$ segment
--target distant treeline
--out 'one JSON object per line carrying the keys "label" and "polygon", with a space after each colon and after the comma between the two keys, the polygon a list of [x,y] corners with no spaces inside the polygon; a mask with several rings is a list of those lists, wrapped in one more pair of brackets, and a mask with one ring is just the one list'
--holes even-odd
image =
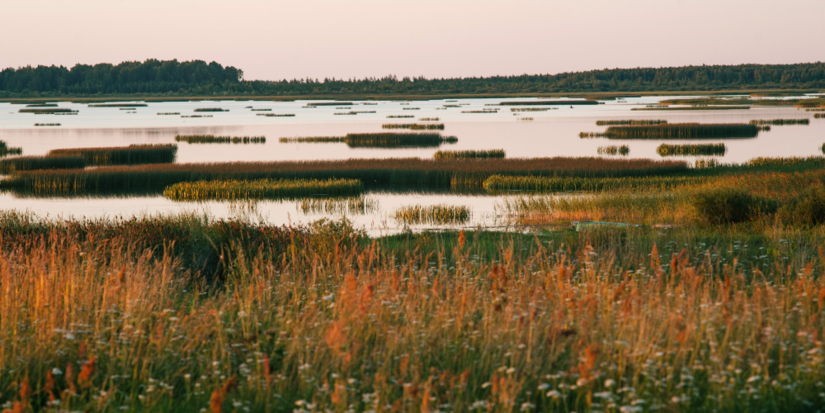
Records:
{"label": "distant treeline", "polygon": [[342,80],[336,79],[301,79],[274,81],[243,81],[243,71],[233,67],[225,67],[217,63],[149,60],[143,62],[126,62],[119,64],[77,65],[71,68],[42,66],[3,70],[0,74],[0,97],[115,94],[211,95],[240,96],[246,95],[285,96],[316,95],[387,95],[391,94],[426,95],[493,94],[596,92],[692,91],[766,89],[825,89],[825,62],[779,65],[761,65],[757,64],[621,69],[609,69],[548,75],[527,75],[439,79],[386,77]]}

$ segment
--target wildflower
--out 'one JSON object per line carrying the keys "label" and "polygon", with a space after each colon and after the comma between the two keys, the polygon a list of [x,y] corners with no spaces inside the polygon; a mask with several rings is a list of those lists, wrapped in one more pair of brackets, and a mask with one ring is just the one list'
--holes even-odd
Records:
{"label": "wildflower", "polygon": [[61,375],[64,373],[58,368],[56,367],[52,369],[51,373],[56,376],[57,375]]}
{"label": "wildflower", "polygon": [[604,383],[604,386],[609,388],[615,385],[615,381],[611,379],[606,379]]}
{"label": "wildflower", "polygon": [[522,411],[527,411],[536,407],[534,404],[527,402],[521,404],[520,409]]}
{"label": "wildflower", "polygon": [[555,390],[552,390],[546,393],[547,398],[548,397],[557,398],[561,396],[561,394],[559,391]]}

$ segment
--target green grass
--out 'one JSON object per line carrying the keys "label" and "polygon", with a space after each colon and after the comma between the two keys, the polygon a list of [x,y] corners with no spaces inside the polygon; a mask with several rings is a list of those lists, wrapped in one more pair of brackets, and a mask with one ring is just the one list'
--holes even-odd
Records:
{"label": "green grass", "polygon": [[174,162],[176,158],[177,146],[170,144],[162,144],[158,145],[134,145],[125,147],[72,148],[51,150],[46,156],[49,157],[82,157],[87,165],[95,166],[114,165],[131,165],[161,163],[170,163]]}
{"label": "green grass", "polygon": [[460,150],[452,151],[448,150],[444,151],[440,150],[434,154],[434,159],[477,159],[500,158],[504,158],[506,154],[503,149],[492,149],[490,150]]}
{"label": "green grass", "polygon": [[610,139],[700,139],[723,138],[752,138],[757,136],[759,128],[755,125],[745,124],[667,124],[663,125],[639,126],[609,126],[604,134]]}
{"label": "green grass", "polygon": [[328,137],[318,136],[316,137],[295,137],[291,138],[283,137],[279,138],[279,142],[284,143],[346,143],[346,137]]}
{"label": "green grass", "polygon": [[825,114],[823,114],[817,113],[813,115],[815,119],[824,118],[825,118]]}
{"label": "green grass", "polygon": [[716,156],[723,156],[726,152],[726,147],[724,143],[720,143],[716,144],[683,144],[677,145],[661,144],[657,149],[657,153],[661,156],[676,156],[693,155]]}
{"label": "green grass", "polygon": [[398,222],[404,225],[418,225],[422,224],[441,225],[458,225],[467,223],[471,217],[470,209],[466,206],[442,205],[425,206],[417,205],[400,207],[394,213],[394,219]]}
{"label": "green grass", "polygon": [[[11,174],[24,171],[47,170],[82,169],[86,165],[82,156],[52,157],[26,156],[28,157],[19,157],[0,160],[0,173],[7,174]],[[4,182],[9,180],[8,177]]]}
{"label": "green grass", "polygon": [[293,180],[264,179],[260,180],[227,180],[184,182],[171,185],[162,192],[165,197],[176,201],[238,200],[276,199],[289,198],[300,198],[310,196],[339,196],[360,194],[363,190],[363,185],[360,181],[351,179],[333,179],[325,180],[303,179]]}
{"label": "green grass", "polygon": [[297,201],[296,206],[303,214],[322,214],[339,215],[343,214],[358,215],[375,214],[378,210],[378,200],[365,197],[343,197],[341,198],[304,198]]}
{"label": "green grass", "polygon": [[539,108],[521,107],[523,108],[510,108],[511,112],[541,112],[558,109],[558,108],[553,107]]}
{"label": "green grass", "polygon": [[763,119],[757,120],[751,120],[748,124],[757,125],[772,125],[776,126],[781,125],[807,125],[810,123],[810,119],[804,118],[802,119],[773,119],[767,120]]}
{"label": "green grass", "polygon": [[665,120],[597,120],[596,123],[597,126],[614,126],[625,125],[629,126],[650,125],[660,125],[669,123]]}
{"label": "green grass", "polygon": [[208,144],[210,143],[225,144],[231,143],[236,144],[262,144],[266,142],[266,138],[263,136],[255,136],[251,137],[247,136],[241,137],[224,136],[204,135],[177,135],[174,141],[185,142],[192,144]]}
{"label": "green grass", "polygon": [[416,124],[383,124],[382,127],[384,129],[399,129],[422,130],[444,130],[444,124]]}

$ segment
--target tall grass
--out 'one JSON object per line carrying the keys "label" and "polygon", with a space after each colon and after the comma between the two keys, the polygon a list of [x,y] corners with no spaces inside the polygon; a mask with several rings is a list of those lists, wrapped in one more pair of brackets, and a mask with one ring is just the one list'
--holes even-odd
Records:
{"label": "tall grass", "polygon": [[[68,157],[50,157],[29,156],[25,157],[18,157],[6,159],[0,159],[0,173],[6,174],[15,173],[23,171],[50,170],[81,169],[85,167],[85,162],[83,158],[78,156]],[[3,183],[7,183],[10,178],[7,178]]]}
{"label": "tall grass", "polygon": [[279,138],[279,142],[284,143],[346,143],[346,137],[320,137],[295,137],[291,138],[283,137]]}
{"label": "tall grass", "polygon": [[355,104],[352,102],[310,102],[312,103],[307,103],[307,106],[351,106]]}
{"label": "tall grass", "polygon": [[825,112],[825,108],[806,108],[805,111],[808,112]]}
{"label": "tall grass", "polygon": [[332,114],[335,115],[350,115],[365,114],[376,113],[376,111],[351,111],[347,112],[339,112]]}
{"label": "tall grass", "polygon": [[434,155],[434,159],[477,159],[500,158],[504,158],[506,154],[503,149],[493,149],[489,150],[458,150],[454,151],[448,150],[439,150]]}
{"label": "tall grass", "polygon": [[669,123],[665,120],[597,120],[596,123],[597,126],[614,126],[625,125],[629,126],[650,125],[660,125]]}
{"label": "tall grass", "polygon": [[823,114],[817,113],[813,115],[815,119],[824,118],[825,118],[825,114]]}
{"label": "tall grass", "polygon": [[444,124],[383,124],[382,127],[384,129],[399,129],[422,130],[444,130]]}
{"label": "tall grass", "polygon": [[82,157],[87,165],[97,166],[110,165],[130,165],[164,163],[171,163],[175,161],[177,149],[176,145],[169,144],[151,145],[141,145],[123,147],[72,148],[66,149],[53,149],[45,156],[50,157]]}
{"label": "tall grass", "polygon": [[400,207],[394,213],[394,219],[402,224],[409,225],[429,224],[436,225],[455,225],[464,224],[470,220],[471,216],[470,209],[466,206],[442,205],[425,206],[417,205]]}
{"label": "tall grass", "polygon": [[470,186],[481,187],[483,180],[492,175],[526,175],[600,177],[641,176],[653,174],[662,175],[687,172],[687,163],[680,161],[658,161],[641,159],[559,158],[501,159],[492,158],[481,162],[457,162],[453,160],[429,160],[414,158],[356,159],[325,161],[244,162],[207,164],[162,164],[138,166],[103,167],[83,171],[37,172],[22,172],[0,182],[0,187],[12,188],[29,193],[46,195],[57,194],[115,193],[124,191],[143,192],[162,191],[166,186],[180,182],[191,182],[205,180],[282,179],[327,179],[336,178],[359,179],[368,188],[417,189],[447,189],[457,186]]}
{"label": "tall grass", "polygon": [[767,120],[763,119],[755,120],[751,120],[748,124],[757,125],[772,125],[776,126],[783,125],[807,125],[810,123],[810,119],[804,118],[802,119],[773,119]]}
{"label": "tall grass", "polygon": [[182,115],[181,118],[211,118],[214,116],[212,115]]}
{"label": "tall grass", "polygon": [[363,185],[360,181],[351,179],[333,179],[325,180],[303,179],[293,180],[264,179],[260,180],[226,180],[183,182],[171,185],[164,190],[163,195],[167,198],[178,201],[235,200],[263,199],[296,198],[311,196],[336,196],[360,194],[363,190]]}
{"label": "tall grass", "polygon": [[666,124],[664,125],[638,126],[609,126],[605,134],[608,138],[613,139],[698,139],[721,138],[752,138],[758,135],[758,126],[750,124]]}
{"label": "tall grass", "polygon": [[250,136],[239,137],[225,136],[203,135],[177,135],[174,141],[185,142],[192,144],[217,143],[220,144],[230,143],[239,144],[262,144],[266,142],[266,137],[262,136],[256,136],[248,137]]}
{"label": "tall grass", "polygon": [[541,112],[558,109],[553,107],[537,108],[523,107],[521,108],[510,108],[511,113],[512,112]]}
{"label": "tall grass", "polygon": [[493,175],[485,180],[483,185],[485,190],[493,193],[513,191],[542,192],[583,192],[616,191],[620,190],[625,191],[656,191],[667,190],[688,185],[695,185],[707,181],[708,177],[626,177],[612,178],[608,177],[602,178],[522,176],[513,176]]}
{"label": "tall grass", "polygon": [[657,149],[657,153],[661,156],[675,156],[694,155],[717,156],[723,156],[726,152],[726,147],[724,143],[719,143],[715,144],[683,144],[677,145],[661,144]]}
{"label": "tall grass", "polygon": [[422,121],[438,121],[441,120],[437,117],[424,117],[417,120]]}
{"label": "tall grass", "polygon": [[461,113],[466,114],[494,114],[498,113],[498,109],[492,110],[494,109],[484,109],[480,110],[471,110],[461,111]]}
{"label": "tall grass", "polygon": [[629,147],[626,145],[616,146],[615,144],[610,146],[598,147],[596,152],[600,155],[618,155],[625,156],[629,154]]}
{"label": "tall grass", "polygon": [[378,200],[361,196],[363,197],[324,198],[304,198],[297,201],[296,206],[303,214],[321,214],[338,215],[342,214],[363,215],[376,213],[378,210]]}

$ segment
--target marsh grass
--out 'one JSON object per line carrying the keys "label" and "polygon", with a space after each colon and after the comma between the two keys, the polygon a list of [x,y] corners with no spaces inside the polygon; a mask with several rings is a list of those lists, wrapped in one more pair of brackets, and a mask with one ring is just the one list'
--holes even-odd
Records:
{"label": "marsh grass", "polygon": [[715,156],[723,156],[726,152],[726,147],[724,143],[719,143],[715,144],[682,144],[676,145],[662,144],[657,147],[657,153],[661,156],[679,156],[692,155]]}
{"label": "marsh grass", "polygon": [[79,156],[63,157],[53,157],[25,156],[6,159],[0,159],[0,173],[7,174],[17,173],[23,171],[48,170],[81,169],[85,167],[85,162],[83,158]]}
{"label": "marsh grass", "polygon": [[34,126],[37,127],[52,127],[61,126],[61,124],[59,123],[35,123]]}
{"label": "marsh grass", "polygon": [[383,124],[382,127],[384,129],[399,129],[422,130],[444,130],[444,124]]}
{"label": "marsh grass", "polygon": [[498,113],[498,109],[492,110],[494,109],[484,109],[480,110],[471,110],[461,111],[461,113],[466,114],[493,114]]}
{"label": "marsh grass", "polygon": [[597,153],[600,155],[618,155],[625,156],[629,154],[629,147],[626,145],[616,146],[615,144],[610,146],[606,146],[597,148]]}
{"label": "marsh grass", "polygon": [[346,142],[349,147],[357,148],[362,147],[389,148],[416,147],[437,147],[445,143],[449,144],[457,142],[457,138],[450,136],[443,136],[437,133],[351,133],[346,136]]}
{"label": "marsh grass", "polygon": [[255,109],[257,108],[251,108],[250,111],[255,112],[270,112],[273,110],[270,108],[261,108]]}
{"label": "marsh grass", "polygon": [[226,112],[230,111],[228,109],[218,108],[197,108],[193,110],[195,111],[193,112]]}
{"label": "marsh grass", "polygon": [[732,110],[749,110],[751,106],[701,106],[679,107],[671,107],[660,105],[654,105],[649,107],[641,108],[631,108],[631,111],[707,111]]}
{"label": "marsh grass", "polygon": [[203,135],[175,135],[175,141],[180,142],[186,142],[190,144],[206,144],[210,143],[223,144],[262,144],[266,143],[266,136],[256,136],[248,137],[250,136],[239,137],[225,136]]}
{"label": "marsh grass", "polygon": [[294,117],[297,115],[293,114],[279,114],[269,113],[265,113],[263,114],[256,114],[256,116],[273,117]]}
{"label": "marsh grass", "polygon": [[37,115],[46,114],[69,113],[77,113],[78,111],[67,108],[38,108],[24,109],[26,108],[17,110],[20,113],[31,113]]}
{"label": "marsh grass", "polygon": [[333,179],[325,180],[303,179],[293,180],[263,179],[261,180],[226,180],[183,182],[171,185],[162,192],[165,197],[176,201],[240,200],[267,199],[301,198],[311,196],[339,196],[360,194],[363,190],[363,185],[360,181],[351,179]]}
{"label": "marsh grass", "polygon": [[214,116],[212,115],[182,115],[181,118],[211,118]]}
{"label": "marsh grass", "polygon": [[379,204],[377,199],[362,197],[345,197],[341,198],[304,198],[297,201],[296,206],[298,210],[307,215],[312,214],[344,215],[348,214],[353,215],[362,215],[373,214],[378,211]]}
{"label": "marsh grass", "polygon": [[307,103],[307,106],[352,106],[355,104],[352,102],[319,102],[315,103]]}
{"label": "marsh grass", "polygon": [[130,165],[164,163],[170,163],[174,162],[176,158],[177,146],[170,144],[148,145],[143,144],[124,147],[71,148],[65,149],[53,149],[45,156],[50,157],[82,157],[87,165],[93,166],[116,165]]}
{"label": "marsh grass", "polygon": [[0,141],[0,157],[2,157],[12,155],[22,155],[22,148],[16,147],[9,147],[5,141]]}
{"label": "marsh grass", "polygon": [[511,113],[512,112],[542,112],[551,110],[555,110],[559,109],[554,107],[538,108],[533,108],[525,107],[523,108],[510,108]]}
{"label": "marsh grass", "polygon": [[434,155],[434,159],[478,159],[501,158],[505,158],[506,152],[502,149],[493,149],[489,150],[454,150],[456,151],[448,150],[439,150]]}
{"label": "marsh grass", "polygon": [[394,219],[401,224],[406,225],[419,225],[423,224],[438,225],[459,225],[467,223],[471,217],[470,209],[466,206],[442,205],[425,206],[417,205],[401,207],[394,212]]}
{"label": "marsh grass", "polygon": [[88,104],[87,107],[100,108],[118,108],[125,107],[129,108],[140,107],[147,107],[149,104],[141,103],[98,103],[96,104]]}
{"label": "marsh grass", "polygon": [[722,138],[751,138],[756,137],[759,131],[757,125],[747,124],[674,124],[639,126],[609,126],[604,135],[610,139],[699,139]]}
{"label": "marsh grass", "polygon": [[502,102],[498,105],[505,106],[534,106],[557,105],[598,105],[600,102],[593,100],[555,100],[551,101],[514,101]]}
{"label": "marsh grass", "polygon": [[415,118],[415,116],[413,115],[388,115],[387,118]]}
{"label": "marsh grass", "polygon": [[781,126],[782,125],[809,125],[810,120],[806,118],[801,119],[773,119],[767,120],[763,119],[755,120],[751,120],[748,124],[764,126],[765,125]]}
{"label": "marsh grass", "polygon": [[438,121],[441,120],[437,117],[424,117],[417,120],[422,121]]}
{"label": "marsh grass", "polygon": [[656,125],[660,125],[669,123],[665,120],[597,120],[596,123],[597,126],[633,126]]}
{"label": "marsh grass", "polygon": [[825,118],[825,114],[824,114],[817,113],[813,115],[815,119]]}
{"label": "marsh grass", "polygon": [[346,137],[323,137],[319,136],[317,137],[282,137],[278,139],[280,143],[346,143]]}
{"label": "marsh grass", "polygon": [[180,115],[180,112],[158,112],[157,115]]}
{"label": "marsh grass", "polygon": [[672,189],[689,185],[697,185],[708,181],[709,177],[636,177],[602,178],[561,177],[521,176],[511,176],[493,175],[485,180],[483,186],[486,191],[493,193],[499,193],[516,191],[521,192],[553,193],[558,192],[591,192],[614,191],[626,191],[653,192]]}

